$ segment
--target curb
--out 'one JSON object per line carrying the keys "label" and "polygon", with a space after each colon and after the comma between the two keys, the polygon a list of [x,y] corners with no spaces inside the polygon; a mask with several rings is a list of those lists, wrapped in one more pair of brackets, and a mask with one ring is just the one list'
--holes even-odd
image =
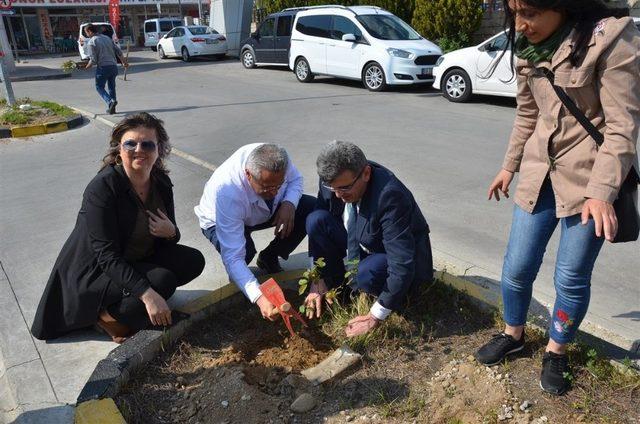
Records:
{"label": "curb", "polygon": [[16,76],[10,77],[10,81],[13,82],[40,81],[45,80],[57,80],[62,79],[69,78],[73,75],[70,73],[60,73],[45,75],[23,76]]}
{"label": "curb", "polygon": [[78,114],[64,120],[37,125],[27,126],[22,126],[10,128],[0,128],[0,138],[21,137],[35,136],[40,135],[60,132],[79,127],[84,121],[82,114]]}

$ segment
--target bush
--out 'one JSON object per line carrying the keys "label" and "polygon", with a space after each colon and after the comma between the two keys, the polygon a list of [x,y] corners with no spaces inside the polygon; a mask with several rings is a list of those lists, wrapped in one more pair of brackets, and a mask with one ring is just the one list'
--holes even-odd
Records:
{"label": "bush", "polygon": [[457,37],[451,38],[444,36],[437,40],[437,43],[440,47],[444,53],[446,53],[466,47],[469,45],[469,39],[467,35],[460,33]]}
{"label": "bush", "polygon": [[416,0],[412,23],[414,28],[426,38],[433,40],[443,40],[447,43],[447,47],[451,47],[455,44],[461,47],[467,46],[473,33],[480,27],[483,15],[482,0]]}

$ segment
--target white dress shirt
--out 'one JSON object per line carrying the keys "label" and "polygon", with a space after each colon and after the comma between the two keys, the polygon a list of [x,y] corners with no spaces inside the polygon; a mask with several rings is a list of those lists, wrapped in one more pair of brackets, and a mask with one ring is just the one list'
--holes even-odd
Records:
{"label": "white dress shirt", "polygon": [[[216,169],[206,184],[199,204],[194,209],[202,229],[207,229],[215,225],[216,236],[220,244],[220,253],[226,270],[230,278],[253,304],[261,295],[258,282],[245,261],[246,251],[245,226],[253,226],[267,222],[273,214],[264,201],[249,184],[245,172],[247,159],[252,151],[263,143],[244,145]],[[289,159],[284,182],[278,191],[273,203],[273,212],[282,201],[290,201],[296,208],[303,192],[303,177]]]}
{"label": "white dress shirt", "polygon": [[[376,319],[381,320],[385,320],[390,314],[393,311],[383,306],[377,301],[371,306],[370,312]],[[344,227],[348,231],[349,212],[353,209],[345,206],[342,218]],[[359,212],[359,201],[356,205],[356,211]],[[368,252],[366,248],[360,244],[360,248]]]}

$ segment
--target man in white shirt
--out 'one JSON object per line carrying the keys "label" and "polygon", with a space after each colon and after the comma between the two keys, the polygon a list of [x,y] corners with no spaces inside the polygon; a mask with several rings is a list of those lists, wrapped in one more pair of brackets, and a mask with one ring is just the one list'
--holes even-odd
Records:
{"label": "man in white shirt", "polygon": [[320,179],[320,186],[316,208],[307,219],[307,231],[309,238],[309,255],[315,259],[323,257],[326,264],[321,271],[323,278],[311,285],[310,292],[305,301],[308,318],[320,316],[323,297],[328,288],[335,288],[343,283],[345,271],[344,258],[350,261],[358,261],[355,281],[351,288],[374,295],[377,299],[368,314],[353,318],[344,330],[349,337],[366,333],[374,328],[394,310],[401,308],[409,295],[421,284],[431,281],[433,277],[432,258],[428,225],[412,194],[393,173],[381,165],[367,159],[362,151],[355,144],[335,140],[324,148],[317,159],[317,169]]}
{"label": "man in white shirt", "polygon": [[285,149],[274,144],[255,143],[241,147],[219,167],[215,171],[205,186],[199,205],[194,208],[203,233],[221,255],[226,270],[230,278],[252,303],[257,304],[263,317],[272,320],[279,314],[274,306],[261,294],[258,281],[248,267],[257,251],[251,236],[253,231],[274,227],[274,240],[258,255],[257,266],[269,273],[281,272],[278,257],[287,258],[306,236],[305,223],[307,216],[313,211],[315,200],[314,196],[303,195],[303,177],[291,162]]}

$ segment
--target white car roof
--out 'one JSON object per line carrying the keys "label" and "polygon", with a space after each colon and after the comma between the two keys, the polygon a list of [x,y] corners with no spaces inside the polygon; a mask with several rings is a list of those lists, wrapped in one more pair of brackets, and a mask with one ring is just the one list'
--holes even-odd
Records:
{"label": "white car roof", "polygon": [[111,23],[105,22],[85,22],[80,25],[81,28],[86,26],[90,24],[97,25],[107,25],[112,26]]}
{"label": "white car roof", "polygon": [[302,10],[297,14],[301,16],[316,15],[334,14],[345,15],[363,15],[378,14],[391,15],[393,14],[381,8],[374,6],[351,6],[347,7],[343,6],[325,6],[315,7],[311,6],[307,9]]}

